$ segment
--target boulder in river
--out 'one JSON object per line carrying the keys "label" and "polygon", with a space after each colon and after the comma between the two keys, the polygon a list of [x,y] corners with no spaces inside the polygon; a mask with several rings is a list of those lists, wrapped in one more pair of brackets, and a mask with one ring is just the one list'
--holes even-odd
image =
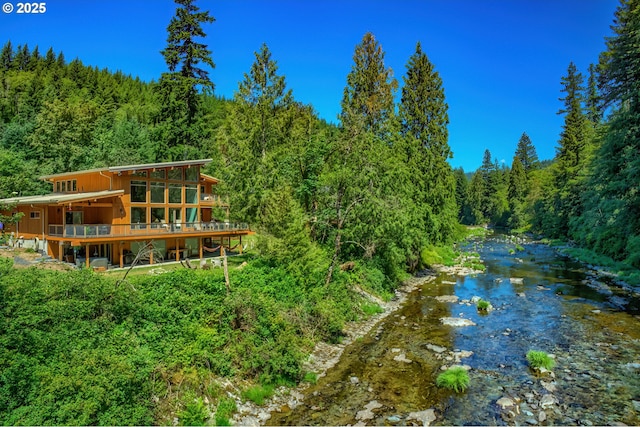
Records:
{"label": "boulder in river", "polygon": [[434,409],[426,409],[428,410],[417,412],[411,412],[407,417],[407,421],[411,420],[415,420],[423,422],[423,426],[428,427],[432,422],[436,420],[435,412]]}
{"label": "boulder in river", "polygon": [[451,317],[444,317],[440,319],[443,324],[446,325],[458,327],[467,326],[475,326],[476,324],[472,321],[468,319]]}

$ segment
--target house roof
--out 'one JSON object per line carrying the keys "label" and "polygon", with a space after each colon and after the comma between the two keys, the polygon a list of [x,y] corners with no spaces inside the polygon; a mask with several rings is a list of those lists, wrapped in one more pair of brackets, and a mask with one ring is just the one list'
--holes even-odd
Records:
{"label": "house roof", "polygon": [[0,203],[6,204],[29,205],[39,205],[62,204],[74,202],[89,201],[101,199],[120,195],[124,194],[124,190],[107,190],[94,192],[72,193],[53,193],[45,195],[33,196],[15,197],[3,199],[0,199]]}
{"label": "house roof", "polygon": [[153,163],[106,167],[79,171],[68,172],[56,174],[41,176],[40,179],[45,180],[51,180],[55,178],[60,178],[68,176],[74,176],[80,174],[103,172],[108,172],[115,173],[127,171],[134,171],[151,169],[168,168],[188,166],[203,165],[209,164],[213,159],[200,159],[198,160],[189,160],[170,162]]}

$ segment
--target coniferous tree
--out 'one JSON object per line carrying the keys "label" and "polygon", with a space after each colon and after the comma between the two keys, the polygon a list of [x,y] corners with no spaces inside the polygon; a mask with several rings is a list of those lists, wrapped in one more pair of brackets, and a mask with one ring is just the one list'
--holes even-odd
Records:
{"label": "coniferous tree", "polygon": [[224,167],[225,173],[223,185],[231,198],[232,210],[241,219],[252,222],[259,220],[259,212],[269,189],[275,189],[283,177],[280,168],[284,144],[287,140],[286,134],[291,130],[291,109],[293,105],[293,98],[291,90],[287,90],[284,76],[279,76],[277,64],[273,59],[268,47],[265,43],[255,55],[255,60],[249,72],[245,74],[234,96],[234,103],[230,105],[229,114],[225,123],[218,134],[218,144],[226,163]]}
{"label": "coniferous tree", "polygon": [[[170,71],[162,74],[158,86],[162,107],[159,119],[165,125],[161,130],[161,138],[166,141],[166,147],[170,149],[170,153],[158,153],[159,160],[165,156],[171,157],[188,156],[189,148],[195,145],[197,135],[195,125],[200,103],[199,90],[209,93],[213,91],[214,85],[209,78],[209,72],[204,66],[215,67],[210,51],[205,44],[199,42],[198,39],[207,36],[201,25],[215,22],[214,17],[210,16],[208,11],[202,12],[195,4],[195,0],[174,0],[179,6],[168,27],[167,47],[161,52]],[[183,146],[172,150],[172,147]]]}
{"label": "coniferous tree", "polygon": [[454,189],[455,180],[448,160],[452,155],[448,142],[448,111],[441,77],[418,43],[415,52],[409,59],[399,107],[399,117],[401,124],[401,130],[406,146],[406,160],[414,180],[414,201],[421,208],[426,233],[431,243],[442,243],[451,238],[456,220],[456,210]]}
{"label": "coniferous tree", "polygon": [[518,142],[515,155],[518,159],[520,163],[524,170],[527,174],[538,167],[539,162],[535,147],[532,142],[529,136],[524,132],[520,138]]}
{"label": "coniferous tree", "polygon": [[527,177],[525,169],[522,164],[518,155],[514,156],[509,176],[508,198],[509,204],[510,214],[508,223],[511,228],[518,228],[525,225],[524,210],[524,204],[528,189],[527,186]]}
{"label": "coniferous tree", "polygon": [[361,43],[356,46],[353,58],[354,63],[348,77],[341,105],[342,109],[340,116],[342,132],[336,141],[327,164],[328,168],[324,181],[326,192],[324,221],[332,225],[328,231],[333,239],[333,255],[326,279],[326,284],[330,282],[345,242],[349,243],[350,253],[371,259],[379,250],[382,256],[407,257],[405,253],[399,254],[394,246],[380,251],[387,243],[392,246],[398,242],[392,231],[404,228],[395,224],[402,219],[393,216],[402,213],[394,208],[399,203],[393,186],[405,180],[393,178],[395,174],[403,174],[403,165],[393,163],[397,159],[392,153],[390,140],[393,134],[394,108],[394,95],[397,85],[390,69],[385,66],[383,49],[371,33],[366,33]]}
{"label": "coniferous tree", "polygon": [[616,12],[612,28],[614,35],[606,39],[607,50],[601,54],[599,87],[604,104],[613,110],[602,143],[595,157],[592,178],[588,184],[584,199],[587,208],[581,219],[582,228],[578,227],[578,236],[582,242],[605,254],[640,267],[640,184],[638,172],[640,168],[640,95],[640,16],[640,0],[622,0]]}
{"label": "coniferous tree", "polygon": [[597,68],[594,64],[590,64],[588,71],[589,72],[587,82],[585,98],[585,114],[590,123],[595,126],[601,123],[604,115],[602,107],[602,101],[601,101],[598,89],[598,75]]}
{"label": "coniferous tree", "polygon": [[582,209],[580,196],[588,162],[590,141],[587,129],[587,121],[582,109],[583,95],[583,76],[578,71],[575,65],[572,61],[568,68],[566,76],[561,79],[564,97],[560,99],[564,104],[558,113],[566,115],[557,150],[555,166],[555,177],[557,193],[549,195],[552,199],[548,201],[553,204],[556,218],[552,229],[547,231],[556,236],[568,236],[570,218],[580,216]]}

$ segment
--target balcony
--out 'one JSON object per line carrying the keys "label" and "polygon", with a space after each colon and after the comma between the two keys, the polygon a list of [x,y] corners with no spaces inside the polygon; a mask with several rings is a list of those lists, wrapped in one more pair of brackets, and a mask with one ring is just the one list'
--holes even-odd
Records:
{"label": "balcony", "polygon": [[229,205],[228,199],[222,197],[222,196],[215,194],[201,193],[200,195],[201,205],[206,204],[210,204],[214,206],[228,207]]}
{"label": "balcony", "polygon": [[223,222],[189,222],[187,223],[144,223],[122,224],[115,225],[109,224],[79,224],[67,225],[51,224],[48,226],[49,236],[76,239],[97,239],[113,237],[144,236],[172,235],[189,234],[210,234],[249,230],[249,225],[245,223]]}

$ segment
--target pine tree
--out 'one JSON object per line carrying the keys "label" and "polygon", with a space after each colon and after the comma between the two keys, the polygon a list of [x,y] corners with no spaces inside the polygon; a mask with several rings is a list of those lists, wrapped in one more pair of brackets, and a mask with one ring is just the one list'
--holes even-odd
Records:
{"label": "pine tree", "polygon": [[583,199],[588,208],[580,219],[583,228],[578,227],[579,235],[582,242],[605,254],[640,267],[640,182],[638,178],[640,167],[640,0],[622,0],[616,12],[612,28],[614,35],[606,39],[607,50],[601,54],[599,87],[604,104],[613,111],[607,124],[606,133],[594,159],[593,176],[587,187],[589,191]]}
{"label": "pine tree", "polygon": [[522,164],[518,155],[514,156],[509,176],[508,198],[510,211],[509,222],[509,227],[516,228],[522,227],[525,223],[524,212],[524,203],[527,192],[527,178],[525,169]]}
{"label": "pine tree", "polygon": [[[211,54],[206,45],[197,41],[197,39],[207,37],[201,25],[215,22],[214,17],[210,16],[208,11],[203,12],[194,4],[196,0],[174,0],[179,6],[167,29],[167,47],[161,51],[169,70],[161,76],[158,87],[160,93],[162,109],[160,113],[160,121],[164,122],[166,128],[163,135],[168,148],[182,145],[187,147],[192,146],[196,143],[194,126],[200,103],[199,96],[199,90],[209,93],[213,91],[214,85],[209,78],[209,71],[202,66],[215,67]],[[175,151],[170,156],[175,157],[180,154]],[[188,151],[183,151],[186,156]]]}
{"label": "pine tree", "polygon": [[587,129],[587,121],[582,109],[583,93],[583,75],[577,71],[576,65],[572,61],[568,68],[566,76],[561,79],[562,85],[562,91],[565,95],[561,100],[565,106],[557,113],[566,115],[556,155],[555,172],[556,187],[559,193],[553,195],[555,200],[550,200],[548,204],[553,205],[557,217],[555,230],[547,230],[552,234],[558,236],[568,236],[570,218],[579,216],[582,211],[582,206],[580,197],[583,187],[590,153],[589,140]]}
{"label": "pine tree", "polygon": [[343,128],[352,130],[362,129],[378,134],[384,128],[386,122],[394,116],[394,95],[397,88],[397,82],[393,77],[393,71],[384,65],[384,52],[372,33],[366,33],[361,43],[357,45],[353,57],[354,63],[351,71],[347,77],[347,84],[344,90],[341,108],[340,118]]}
{"label": "pine tree", "polygon": [[450,239],[456,219],[456,210],[454,189],[455,181],[448,160],[452,155],[448,142],[448,111],[441,77],[418,43],[414,54],[410,57],[404,82],[399,112],[402,136],[405,140],[406,159],[414,182],[414,202],[423,210],[425,230],[431,243],[442,243]]}
{"label": "pine tree", "polygon": [[529,136],[525,133],[523,133],[518,142],[515,154],[524,170],[528,174],[533,170],[537,168],[539,164],[538,158],[535,147],[532,142]]}
{"label": "pine tree", "polygon": [[255,60],[249,72],[245,74],[234,96],[234,103],[230,105],[229,113],[223,127],[218,132],[219,150],[226,160],[224,182],[231,199],[232,211],[245,221],[255,222],[260,220],[260,208],[265,202],[267,190],[274,189],[283,184],[284,172],[281,168],[288,134],[291,130],[293,125],[291,118],[294,103],[291,90],[287,90],[284,76],[278,75],[278,67],[267,45],[265,43],[255,55]]}
{"label": "pine tree", "polygon": [[586,116],[590,123],[595,126],[600,124],[603,118],[602,101],[601,101],[598,89],[598,75],[597,68],[594,64],[590,64],[588,71],[589,72],[588,77],[586,91],[584,98],[585,98],[585,110]]}

